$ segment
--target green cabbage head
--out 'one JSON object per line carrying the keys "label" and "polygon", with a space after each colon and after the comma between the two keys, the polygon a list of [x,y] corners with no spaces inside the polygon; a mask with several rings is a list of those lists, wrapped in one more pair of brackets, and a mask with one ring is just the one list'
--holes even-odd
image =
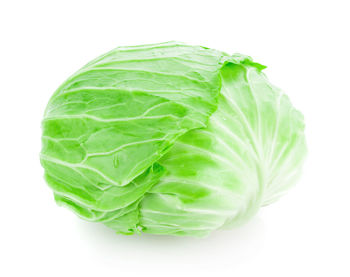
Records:
{"label": "green cabbage head", "polygon": [[148,233],[187,236],[204,236],[217,229],[228,228],[242,223],[253,216],[260,207],[275,201],[293,185],[300,174],[303,161],[306,152],[303,117],[291,104],[287,96],[269,82],[261,71],[266,68],[244,55],[233,55],[199,46],[192,46],[176,42],[117,48],[85,65],[58,88],[48,103],[42,123],[42,140],[41,163],[45,170],[45,179],[54,192],[55,201],[60,205],[68,207],[83,219],[104,224],[121,234]]}

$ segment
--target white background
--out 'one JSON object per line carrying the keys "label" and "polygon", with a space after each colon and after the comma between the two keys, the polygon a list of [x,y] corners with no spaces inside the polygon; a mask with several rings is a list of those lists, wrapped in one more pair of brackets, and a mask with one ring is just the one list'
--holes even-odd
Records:
{"label": "white background", "polygon": [[[1,176],[0,205],[0,276],[7,276],[279,276],[350,276],[350,131],[350,55],[349,30],[350,26],[348,1],[261,1],[125,1],[20,1],[0,1],[0,148]],[[238,230],[216,232],[204,239],[150,236],[121,236],[101,225],[84,222],[68,211],[55,205],[51,192],[42,179],[43,171],[39,163],[40,141],[40,123],[46,103],[53,92],[68,76],[95,57],[117,46],[162,42],[176,39],[191,44],[198,44],[232,53],[238,52],[252,56],[256,61],[270,66],[265,71],[272,82],[285,90],[296,107],[304,113],[309,153],[302,179],[292,191],[278,202],[262,209],[252,221]]]}

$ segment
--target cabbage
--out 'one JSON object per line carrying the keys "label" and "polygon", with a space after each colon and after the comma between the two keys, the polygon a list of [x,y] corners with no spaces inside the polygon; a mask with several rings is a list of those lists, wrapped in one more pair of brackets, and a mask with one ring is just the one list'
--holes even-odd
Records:
{"label": "cabbage", "polygon": [[241,224],[254,215],[260,207],[273,202],[295,183],[300,173],[306,151],[303,118],[300,112],[294,109],[286,95],[269,83],[262,71],[265,67],[242,55],[232,55],[199,46],[191,46],[176,42],[117,48],[87,64],[59,87],[48,103],[42,124],[42,140],[41,163],[45,170],[45,179],[54,192],[55,201],[60,205],[68,207],[83,219],[95,222],[101,222],[121,234],[147,233],[195,236],[204,236],[219,228],[227,228]]}

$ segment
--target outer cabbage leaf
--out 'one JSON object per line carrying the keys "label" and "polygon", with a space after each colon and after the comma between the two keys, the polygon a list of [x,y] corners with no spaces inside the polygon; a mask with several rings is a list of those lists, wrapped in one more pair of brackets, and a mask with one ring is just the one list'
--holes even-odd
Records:
{"label": "outer cabbage leaf", "polygon": [[221,70],[222,86],[217,110],[210,118],[207,128],[192,130],[177,140],[174,146],[159,162],[167,171],[166,175],[155,185],[141,202],[141,224],[147,233],[204,236],[213,230],[241,224],[254,215],[260,206],[271,203],[281,196],[297,179],[301,171],[302,162],[306,151],[304,135],[303,116],[293,108],[286,95],[268,82],[261,70],[261,66],[251,62],[249,58],[242,56],[234,56]]}
{"label": "outer cabbage leaf", "polygon": [[41,162],[45,170],[46,181],[55,192],[55,198],[58,203],[68,206],[85,218],[92,220],[103,220],[111,215],[102,216],[98,214],[125,208],[129,205],[134,205],[156,181],[163,172],[159,164],[154,172],[154,164],[172,145],[177,138],[192,129],[205,126],[209,116],[216,108],[220,85],[219,73],[223,53],[197,46],[190,46],[174,42],[160,44],[131,47],[120,47],[92,61],[63,83],[53,96],[47,107],[42,125],[43,128]]}

